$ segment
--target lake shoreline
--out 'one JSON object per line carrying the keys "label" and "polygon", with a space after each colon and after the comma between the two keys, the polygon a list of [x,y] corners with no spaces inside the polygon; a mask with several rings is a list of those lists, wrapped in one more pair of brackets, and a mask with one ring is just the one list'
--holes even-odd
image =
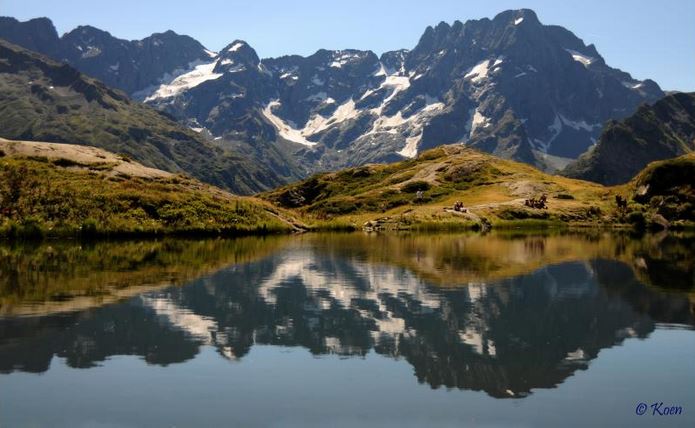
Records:
{"label": "lake shoreline", "polygon": [[188,238],[236,238],[254,236],[285,235],[334,232],[352,233],[357,232],[377,233],[424,232],[471,232],[486,233],[492,231],[500,231],[535,232],[541,230],[576,231],[626,231],[639,234],[667,231],[681,232],[695,230],[695,223],[677,223],[664,228],[654,224],[640,227],[627,223],[593,223],[530,219],[518,220],[496,220],[492,222],[452,221],[402,221],[386,217],[367,221],[361,226],[354,222],[338,221],[330,221],[291,227],[279,227],[275,225],[262,224],[255,227],[241,228],[197,229],[111,229],[99,230],[81,227],[47,228],[33,222],[26,224],[16,223],[0,227],[0,240],[6,241],[17,240],[71,239],[104,240],[155,239],[167,237]]}

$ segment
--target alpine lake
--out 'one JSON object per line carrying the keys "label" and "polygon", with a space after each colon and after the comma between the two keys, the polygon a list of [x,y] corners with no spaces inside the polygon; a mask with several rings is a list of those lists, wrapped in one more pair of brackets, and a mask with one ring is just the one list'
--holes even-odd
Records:
{"label": "alpine lake", "polygon": [[198,240],[166,238],[160,240],[0,242],[0,426],[5,427],[208,427],[482,426],[585,427],[695,426],[695,236],[686,234],[634,235],[615,232],[575,232],[427,234],[314,234]]}

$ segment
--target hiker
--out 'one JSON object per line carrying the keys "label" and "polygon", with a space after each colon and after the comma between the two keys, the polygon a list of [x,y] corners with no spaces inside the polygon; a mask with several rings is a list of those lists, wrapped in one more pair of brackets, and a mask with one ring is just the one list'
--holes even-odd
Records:
{"label": "hiker", "polygon": [[627,199],[622,197],[621,195],[617,195],[616,194],[615,199],[618,209],[622,211],[627,209]]}

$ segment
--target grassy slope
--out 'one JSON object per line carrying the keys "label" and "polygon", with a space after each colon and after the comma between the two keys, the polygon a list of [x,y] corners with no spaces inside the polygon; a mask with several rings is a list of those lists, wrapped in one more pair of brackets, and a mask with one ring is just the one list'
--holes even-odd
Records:
{"label": "grassy slope", "polygon": [[644,213],[647,220],[657,214],[672,222],[695,222],[695,153],[691,153],[672,159],[652,162],[629,183],[623,187],[626,191],[639,206]]}
{"label": "grassy slope", "polygon": [[[307,180],[280,188],[260,196],[280,206],[295,209],[316,227],[360,227],[367,222],[378,222],[382,228],[456,228],[479,225],[487,220],[497,227],[507,227],[558,224],[593,225],[610,225],[641,222],[646,224],[655,212],[641,200],[634,200],[635,184],[612,187],[546,174],[527,165],[498,158],[459,146],[443,146],[423,153],[416,159],[388,165],[371,165],[318,175]],[[524,206],[524,199],[548,195],[548,210],[531,209]],[[619,194],[631,200],[627,211],[618,211],[614,197]],[[468,208],[469,213],[456,213],[451,208],[458,199]],[[666,216],[668,220],[695,220],[688,216]],[[424,190],[424,198],[418,202],[415,195],[418,189]],[[683,161],[694,166],[691,157]],[[634,212],[642,213],[642,222]]]}
{"label": "grassy slope", "polygon": [[196,133],[184,127],[148,106],[131,100],[123,93],[110,89],[98,81],[81,74],[68,65],[56,63],[40,55],[0,40],[0,136],[11,139],[33,140],[96,146],[117,153],[127,155],[148,166],[173,172],[185,172],[201,180],[241,194],[249,194],[286,183],[289,177],[281,176],[246,156],[233,153],[211,145]]}
{"label": "grassy slope", "polygon": [[[255,198],[235,196],[219,189],[184,176],[163,173],[156,174],[132,161],[127,162],[128,168],[118,167],[117,163],[89,163],[77,162],[66,157],[23,157],[19,155],[10,156],[0,152],[0,234],[115,234],[134,233],[138,234],[193,233],[228,234],[262,233],[290,231],[296,227],[287,212],[276,209],[266,202]],[[135,171],[132,175],[122,171]]]}

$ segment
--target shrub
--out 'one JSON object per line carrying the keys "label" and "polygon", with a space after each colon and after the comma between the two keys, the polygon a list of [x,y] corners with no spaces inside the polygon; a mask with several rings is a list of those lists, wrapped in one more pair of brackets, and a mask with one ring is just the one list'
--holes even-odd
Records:
{"label": "shrub", "polygon": [[42,237],[44,233],[41,222],[38,218],[32,217],[28,217],[22,221],[19,230],[19,235],[22,237],[34,238],[38,238]]}
{"label": "shrub", "polygon": [[529,210],[522,208],[506,208],[497,213],[499,219],[508,220],[535,219],[547,219],[549,216],[548,212],[544,210]]}
{"label": "shrub", "polygon": [[80,232],[83,236],[88,237],[92,237],[97,235],[98,231],[98,221],[92,218],[86,218],[83,222],[80,228]]}
{"label": "shrub", "polygon": [[641,230],[645,229],[646,225],[646,219],[644,213],[641,211],[632,211],[627,215],[627,219],[628,223],[632,224],[636,229]]}
{"label": "shrub", "polygon": [[591,206],[591,207],[587,209],[587,215],[591,217],[597,217],[601,215],[602,214],[602,210],[599,207],[595,206]]}
{"label": "shrub", "polygon": [[357,211],[359,207],[352,198],[345,198],[343,199],[337,199],[329,201],[324,203],[320,206],[320,210],[324,212],[325,214],[334,215],[348,214]]}
{"label": "shrub", "polygon": [[430,183],[423,181],[412,181],[402,186],[401,192],[406,193],[414,193],[418,191],[428,191],[431,187]]}

